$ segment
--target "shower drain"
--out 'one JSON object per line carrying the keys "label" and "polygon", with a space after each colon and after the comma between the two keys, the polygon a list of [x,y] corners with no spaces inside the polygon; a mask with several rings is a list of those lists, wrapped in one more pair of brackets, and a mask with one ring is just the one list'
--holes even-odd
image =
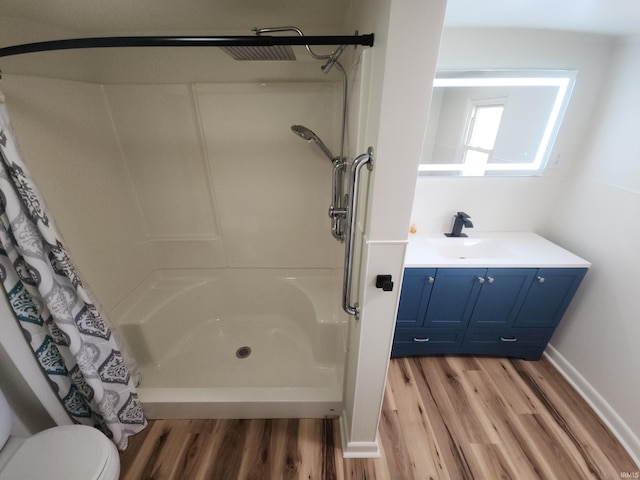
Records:
{"label": "shower drain", "polygon": [[247,346],[243,346],[243,347],[238,348],[236,352],[236,357],[240,359],[243,359],[248,357],[251,353],[251,348]]}

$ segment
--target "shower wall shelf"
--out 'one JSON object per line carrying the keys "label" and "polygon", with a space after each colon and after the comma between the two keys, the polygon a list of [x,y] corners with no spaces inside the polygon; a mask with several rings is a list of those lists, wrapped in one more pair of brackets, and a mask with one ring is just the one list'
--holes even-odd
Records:
{"label": "shower wall shelf", "polygon": [[363,35],[341,36],[231,36],[139,36],[81,38],[56,40],[31,43],[0,48],[0,57],[4,57],[29,53],[60,50],[94,48],[121,47],[258,47],[265,47],[281,45],[297,46],[314,45],[349,45],[374,46],[374,34],[365,34]]}

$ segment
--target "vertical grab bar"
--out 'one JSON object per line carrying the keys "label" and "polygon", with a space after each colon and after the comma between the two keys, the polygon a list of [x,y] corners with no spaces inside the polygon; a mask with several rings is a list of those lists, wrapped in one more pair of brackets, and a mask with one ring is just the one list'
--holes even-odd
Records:
{"label": "vertical grab bar", "polygon": [[370,172],[373,168],[374,154],[373,147],[369,147],[367,153],[359,155],[352,163],[350,169],[349,189],[347,211],[348,224],[347,225],[347,243],[345,249],[344,271],[343,284],[343,308],[346,313],[350,315],[354,315],[358,321],[360,310],[358,304],[352,305],[351,300],[351,294],[353,275],[353,250],[355,239],[355,231],[358,202],[360,169],[366,164]]}

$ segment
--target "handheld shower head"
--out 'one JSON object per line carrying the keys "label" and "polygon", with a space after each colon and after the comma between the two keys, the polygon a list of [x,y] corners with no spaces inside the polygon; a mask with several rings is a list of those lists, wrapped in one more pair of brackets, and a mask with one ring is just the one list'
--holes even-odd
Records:
{"label": "handheld shower head", "polygon": [[333,162],[336,158],[331,152],[328,148],[316,134],[308,128],[301,125],[294,125],[290,128],[295,134],[304,139],[308,141],[313,141],[323,152],[329,159]]}
{"label": "handheld shower head", "polygon": [[314,140],[317,137],[314,132],[313,132],[309,129],[301,125],[293,125],[292,124],[291,129],[295,134],[304,139],[308,141]]}

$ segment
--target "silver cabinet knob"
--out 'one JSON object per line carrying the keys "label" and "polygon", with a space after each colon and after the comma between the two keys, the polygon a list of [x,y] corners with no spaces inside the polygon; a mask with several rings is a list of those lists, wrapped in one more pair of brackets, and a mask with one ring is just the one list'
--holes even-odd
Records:
{"label": "silver cabinet knob", "polygon": [[485,278],[483,277],[478,277],[478,282],[481,284],[485,283]]}
{"label": "silver cabinet knob", "polygon": [[434,277],[429,276],[428,278],[428,282],[432,284],[432,282],[433,284],[435,280]]}
{"label": "silver cabinet knob", "polygon": [[544,277],[538,276],[537,279],[539,283],[544,283],[545,279]]}
{"label": "silver cabinet knob", "polygon": [[487,277],[488,284],[489,283],[494,283],[494,279],[495,281],[494,277]]}

